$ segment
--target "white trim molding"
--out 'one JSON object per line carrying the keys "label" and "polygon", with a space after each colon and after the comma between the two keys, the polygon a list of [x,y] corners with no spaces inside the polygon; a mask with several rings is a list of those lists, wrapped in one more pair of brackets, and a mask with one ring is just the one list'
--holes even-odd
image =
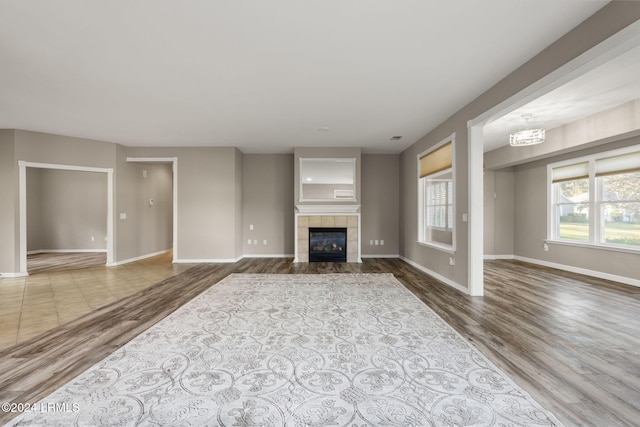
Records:
{"label": "white trim molding", "polygon": [[109,263],[108,262],[107,266],[117,266],[127,264],[129,263],[138,261],[152,257],[164,254],[172,250],[170,249],[166,249],[166,250],[155,252],[132,258],[125,260]]}
{"label": "white trim molding", "polygon": [[295,206],[297,207],[299,213],[324,215],[329,214],[334,214],[338,215],[342,213],[355,213],[359,210],[361,205],[357,204],[334,205],[318,204],[314,205],[310,204],[299,204]]}
{"label": "white trim molding", "polygon": [[514,256],[515,260],[521,261],[566,271],[593,277],[617,282],[633,286],[640,287],[640,280],[623,276],[577,267],[536,259],[518,256]]}
{"label": "white trim molding", "polygon": [[178,238],[179,234],[178,229],[178,157],[126,157],[127,162],[149,163],[172,164],[173,197],[173,263],[178,262],[177,260],[179,255],[178,244]]}
{"label": "white trim molding", "polygon": [[103,168],[73,165],[54,164],[46,163],[30,162],[18,160],[19,172],[19,265],[20,273],[27,274],[27,192],[26,182],[27,178],[26,169],[28,167],[45,169],[66,170],[71,171],[107,173],[107,248],[107,265],[113,263],[114,259],[114,249],[113,240],[114,220],[113,216],[114,208],[114,172],[113,168]]}
{"label": "white trim molding", "polygon": [[399,258],[419,270],[431,276],[447,285],[452,287],[470,296],[469,290],[462,285],[427,268],[401,255]]}
{"label": "white trim molding", "polygon": [[239,261],[243,259],[242,255],[241,257],[236,258],[224,259],[177,259],[179,260],[174,259],[173,263],[191,263],[195,264],[210,263],[234,263]]}

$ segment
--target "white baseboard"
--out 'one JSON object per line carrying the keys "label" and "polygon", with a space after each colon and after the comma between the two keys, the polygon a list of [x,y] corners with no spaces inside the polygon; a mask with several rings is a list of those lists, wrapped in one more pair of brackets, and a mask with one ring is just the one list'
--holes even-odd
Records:
{"label": "white baseboard", "polygon": [[484,257],[485,260],[511,260],[515,258],[515,256],[511,254],[512,255],[489,255],[485,254]]}
{"label": "white baseboard", "polygon": [[294,254],[245,254],[240,258],[290,258],[294,258]]}
{"label": "white baseboard", "polygon": [[177,263],[195,263],[193,264],[202,263],[234,263],[239,261],[243,258],[241,255],[241,257],[229,259],[177,259],[172,262]]}
{"label": "white baseboard", "polygon": [[518,256],[514,256],[513,259],[521,261],[567,271],[584,275],[617,282],[638,287],[640,287],[640,280],[636,279],[593,270],[561,264],[542,260]]}
{"label": "white baseboard", "polygon": [[156,256],[169,252],[172,249],[167,249],[162,251],[151,253],[136,257],[120,261],[109,263],[108,262],[107,266],[117,266],[130,263],[133,262]]}
{"label": "white baseboard", "polygon": [[362,253],[361,258],[400,258],[400,255],[398,254],[363,254]]}
{"label": "white baseboard", "polygon": [[28,276],[28,273],[0,273],[0,277],[5,278],[15,278],[24,277]]}
{"label": "white baseboard", "polygon": [[469,293],[468,289],[454,281],[443,276],[405,257],[401,256],[399,258],[416,268],[444,283],[468,295]]}

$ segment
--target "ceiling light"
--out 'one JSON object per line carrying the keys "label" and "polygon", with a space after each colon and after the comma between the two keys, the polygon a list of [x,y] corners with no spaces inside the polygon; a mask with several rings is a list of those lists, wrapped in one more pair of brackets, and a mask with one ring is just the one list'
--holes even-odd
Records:
{"label": "ceiling light", "polygon": [[[524,129],[511,134],[509,142],[512,147],[525,146],[538,144],[544,142],[545,138],[545,129]],[[528,122],[532,116],[530,115],[522,115],[523,119],[528,123]]]}
{"label": "ceiling light", "polygon": [[403,137],[401,136],[393,136],[389,139],[393,141],[397,140],[399,140]]}

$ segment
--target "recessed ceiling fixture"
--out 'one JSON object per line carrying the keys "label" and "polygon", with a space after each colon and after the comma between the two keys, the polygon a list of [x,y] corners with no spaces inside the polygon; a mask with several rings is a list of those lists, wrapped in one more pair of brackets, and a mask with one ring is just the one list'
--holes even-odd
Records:
{"label": "recessed ceiling fixture", "polygon": [[401,136],[393,136],[389,139],[393,141],[397,140],[399,140],[403,137]]}
{"label": "recessed ceiling fixture", "polygon": [[[538,144],[544,142],[545,138],[545,130],[537,128],[538,129],[526,129],[518,131],[514,133],[510,134],[510,139],[509,141],[510,145],[515,147],[533,145]],[[522,116],[527,124],[533,115],[527,114]]]}

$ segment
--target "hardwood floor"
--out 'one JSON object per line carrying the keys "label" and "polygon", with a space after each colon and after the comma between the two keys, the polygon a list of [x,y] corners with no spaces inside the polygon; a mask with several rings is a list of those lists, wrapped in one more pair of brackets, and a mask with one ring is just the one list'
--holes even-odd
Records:
{"label": "hardwood floor", "polygon": [[[50,393],[230,273],[366,273],[389,272],[475,345],[518,384],[567,425],[604,426],[636,426],[640,417],[640,288],[620,284],[514,261],[490,261],[485,264],[485,297],[470,297],[436,280],[398,259],[367,259],[361,264],[293,264],[291,259],[247,259],[231,264],[205,264],[195,266],[184,272],[99,309],[36,338],[0,353],[0,402],[32,402]],[[7,422],[14,414],[0,412],[0,422]]]}

